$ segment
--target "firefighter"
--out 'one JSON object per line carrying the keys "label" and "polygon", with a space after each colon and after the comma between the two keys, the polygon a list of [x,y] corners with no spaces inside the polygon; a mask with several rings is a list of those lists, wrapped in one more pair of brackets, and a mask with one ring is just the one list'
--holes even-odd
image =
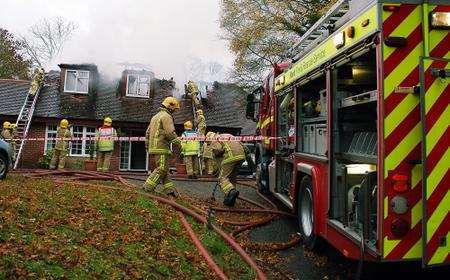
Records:
{"label": "firefighter", "polygon": [[234,206],[236,200],[239,195],[239,191],[235,188],[234,184],[236,179],[238,169],[242,163],[246,160],[250,161],[248,150],[240,141],[221,140],[220,137],[233,137],[229,134],[211,134],[208,136],[213,137],[214,140],[210,143],[213,154],[215,158],[221,158],[219,173],[219,184],[225,196],[223,204],[227,206]]}
{"label": "firefighter", "polygon": [[103,122],[103,126],[98,129],[96,137],[97,141],[96,145],[97,151],[97,171],[101,171],[106,172],[109,170],[110,162],[114,149],[114,145],[115,141],[109,137],[117,137],[116,130],[112,126],[112,120],[110,117],[106,117]]}
{"label": "firefighter", "polygon": [[[199,140],[181,140],[181,151],[186,167],[187,174],[190,179],[194,178],[198,178],[199,168],[199,157],[198,157],[200,150],[200,144]],[[191,121],[184,122],[184,128],[185,130],[182,135],[184,137],[198,137],[197,132],[193,129],[193,125]]]}
{"label": "firefighter", "polygon": [[194,100],[195,108],[198,108],[200,105],[199,97],[198,97],[200,93],[197,85],[192,81],[188,81],[188,83],[186,87],[186,93]]}
{"label": "firefighter", "polygon": [[28,93],[30,96],[34,96],[37,92],[44,78],[45,72],[43,68],[39,68],[41,69],[36,69],[34,74],[35,74]]}
{"label": "firefighter", "polygon": [[64,169],[65,165],[66,158],[68,153],[69,142],[69,138],[72,136],[69,127],[69,123],[67,119],[62,119],[57,130],[56,138],[58,138],[56,141],[55,148],[53,149],[53,153],[50,164],[50,169]]}
{"label": "firefighter", "polygon": [[1,137],[9,144],[12,150],[12,158],[14,162],[15,160],[15,156],[16,142],[14,141],[15,135],[16,125],[11,123],[7,121],[6,120],[3,124],[3,128],[1,133]]}
{"label": "firefighter", "polygon": [[161,181],[163,185],[163,192],[167,195],[175,197],[178,197],[178,193],[175,188],[173,182],[168,177],[168,172],[169,168],[168,163],[168,158],[172,153],[170,149],[170,144],[181,145],[180,140],[176,134],[172,114],[180,108],[179,101],[173,97],[166,97],[162,103],[162,105],[157,114],[153,116],[147,129],[146,134],[145,144],[149,154],[156,164],[156,168],[151,173],[144,184],[143,189],[149,192],[153,192]]}
{"label": "firefighter", "polygon": [[[215,159],[214,158],[212,150],[209,141],[206,141],[203,145],[203,151],[202,155],[205,162],[205,170],[207,175],[211,176],[217,173],[217,164]],[[209,132],[205,135],[207,139],[211,139],[213,138],[215,134],[213,132]]]}
{"label": "firefighter", "polygon": [[206,130],[206,123],[205,118],[203,112],[203,110],[199,109],[196,112],[197,117],[196,119],[197,129],[198,133],[202,136],[205,136]]}

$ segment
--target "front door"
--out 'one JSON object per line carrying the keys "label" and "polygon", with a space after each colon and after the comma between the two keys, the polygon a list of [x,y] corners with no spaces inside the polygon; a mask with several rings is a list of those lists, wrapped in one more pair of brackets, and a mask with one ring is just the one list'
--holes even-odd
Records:
{"label": "front door", "polygon": [[146,170],[147,168],[147,153],[145,147],[145,143],[141,141],[137,142],[136,140],[135,142],[131,142],[130,161],[130,169],[133,170]]}
{"label": "front door", "polygon": [[424,203],[423,212],[423,266],[430,266],[450,264],[450,236],[449,232],[450,226],[450,173],[449,169],[450,163],[450,108],[449,104],[450,96],[450,59],[423,58],[421,62],[421,104],[423,131],[422,151],[424,164],[423,173],[423,199]]}

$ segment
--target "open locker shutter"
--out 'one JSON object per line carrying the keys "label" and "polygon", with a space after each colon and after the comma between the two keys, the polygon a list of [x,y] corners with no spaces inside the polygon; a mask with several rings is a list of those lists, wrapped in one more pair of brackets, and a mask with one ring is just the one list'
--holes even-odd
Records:
{"label": "open locker shutter", "polygon": [[[422,149],[424,165],[423,174],[423,267],[448,264],[450,263],[450,237],[449,233],[450,225],[450,194],[449,190],[450,186],[450,173],[449,169],[450,161],[450,151],[449,147],[450,137],[450,107],[449,103],[450,97],[450,78],[448,73],[450,66],[450,60],[430,58],[423,58],[421,62],[421,103],[423,130],[423,136]],[[425,71],[422,69],[429,69]]]}

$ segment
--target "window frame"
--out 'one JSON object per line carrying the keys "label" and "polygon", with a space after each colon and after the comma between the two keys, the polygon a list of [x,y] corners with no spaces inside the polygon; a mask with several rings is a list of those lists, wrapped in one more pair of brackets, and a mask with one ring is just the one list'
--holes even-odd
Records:
{"label": "window frame", "polygon": [[[50,140],[48,139],[53,137],[49,137],[48,133],[54,133],[56,138],[57,134],[57,124],[46,124],[45,129],[45,133],[44,150],[44,154],[47,154],[49,151],[54,149],[54,147],[52,144],[53,148],[52,149],[48,149],[48,145],[50,141],[54,141],[54,142],[56,146],[56,140]],[[51,130],[49,127],[51,126],[55,126],[56,128],[56,130]]]}
{"label": "window frame", "polygon": [[[152,79],[151,75],[139,74],[130,74],[132,73],[128,74],[127,75],[126,90],[126,94],[124,94],[128,97],[147,98],[151,97],[150,96],[150,93],[151,77]],[[134,76],[137,77],[137,90],[139,93],[140,88],[139,86],[140,82],[139,82],[141,77],[147,77],[148,79],[148,91],[146,95],[141,95],[138,93],[134,94],[130,93],[129,92],[129,78],[130,76]]]}
{"label": "window frame", "polygon": [[[90,71],[88,70],[67,69],[66,69],[65,73],[64,88],[64,92],[73,93],[84,94],[88,94],[89,92],[90,75]],[[68,72],[76,72],[77,77],[78,75],[78,73],[81,72],[85,72],[89,73],[87,75],[88,84],[87,91],[78,91],[77,82],[75,82],[75,89],[74,91],[70,90],[67,89],[67,78]]]}
{"label": "window frame", "polygon": [[[89,157],[90,155],[88,150],[87,143],[88,140],[84,139],[85,140],[81,140],[81,154],[76,154],[72,153],[72,142],[70,142],[69,149],[69,153],[68,155],[72,157]],[[95,127],[91,126],[77,125],[75,125],[71,127],[71,132],[73,136],[73,129],[75,126],[82,127],[82,138],[92,137],[96,138],[95,137],[97,130]],[[94,132],[87,132],[88,128],[94,128]]]}

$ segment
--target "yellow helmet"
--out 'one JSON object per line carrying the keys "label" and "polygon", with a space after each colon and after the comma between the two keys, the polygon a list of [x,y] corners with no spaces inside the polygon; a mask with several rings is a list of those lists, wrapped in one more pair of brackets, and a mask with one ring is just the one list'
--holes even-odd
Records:
{"label": "yellow helmet", "polygon": [[203,115],[203,110],[202,109],[198,109],[196,112],[197,114],[202,115]]}
{"label": "yellow helmet", "polygon": [[67,119],[62,119],[60,122],[60,127],[63,128],[68,128],[69,123]]}
{"label": "yellow helmet", "polygon": [[112,119],[110,117],[106,117],[104,120],[103,125],[106,126],[111,126],[112,124]]}
{"label": "yellow helmet", "polygon": [[173,111],[177,109],[180,109],[180,104],[178,100],[174,97],[173,97],[169,96],[171,97],[166,97],[162,103],[162,105],[168,109]]}
{"label": "yellow helmet", "polygon": [[11,123],[7,121],[6,120],[3,124],[3,128],[6,129],[12,128],[11,127]]}
{"label": "yellow helmet", "polygon": [[193,125],[191,121],[186,121],[184,124],[184,129],[192,129],[193,127]]}

